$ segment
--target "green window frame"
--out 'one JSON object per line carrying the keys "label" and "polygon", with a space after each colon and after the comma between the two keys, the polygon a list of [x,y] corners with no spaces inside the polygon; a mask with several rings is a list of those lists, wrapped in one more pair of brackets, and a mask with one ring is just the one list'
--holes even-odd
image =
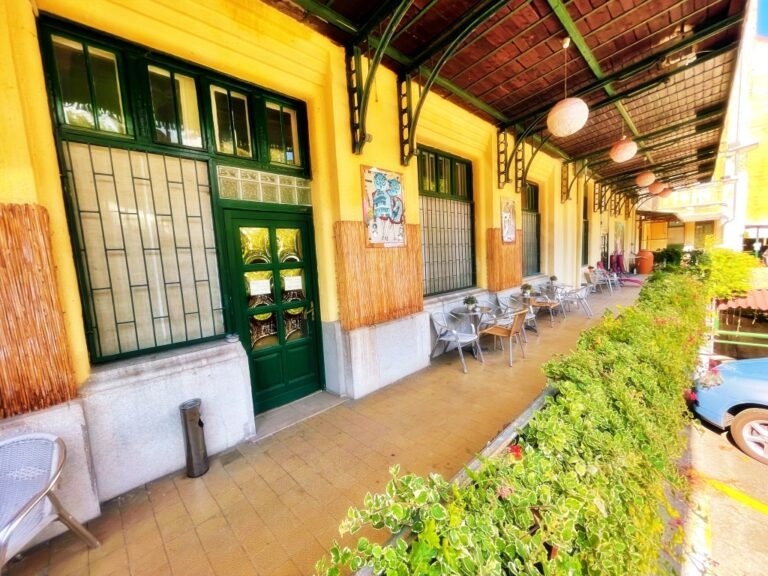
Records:
{"label": "green window frame", "polygon": [[[40,20],[40,39],[45,69],[51,92],[59,137],[73,137],[80,141],[115,146],[142,145],[167,154],[171,149],[204,158],[214,158],[228,163],[285,175],[311,179],[311,169],[308,142],[308,122],[305,103],[198,65],[157,53],[148,48],[106,36],[96,31],[43,15]],[[118,88],[126,129],[124,133],[74,126],[66,122],[62,90],[53,37],[83,46],[85,52],[93,50],[114,55],[119,83]],[[182,126],[185,112],[179,113],[178,100],[174,103],[177,128],[177,141],[157,137],[155,111],[153,107],[150,66],[167,71],[172,78],[182,78],[195,85],[197,112],[200,122],[200,139],[186,143]],[[294,126],[280,138],[286,142],[293,141],[293,163],[287,157],[285,162],[270,160],[267,124],[267,104],[278,106],[291,117]],[[230,107],[227,125],[234,126],[238,145],[231,148],[231,153],[224,151],[217,140],[216,125],[221,120],[214,117],[216,110],[211,101],[211,86],[227,92],[228,101],[233,95],[236,105]],[[237,109],[242,111],[240,122],[237,116]]]}
{"label": "green window frame", "polygon": [[589,207],[588,198],[588,192],[585,185],[584,194],[582,204],[582,247],[581,264],[584,266],[588,265],[589,257],[589,226],[588,205]]}
{"label": "green window frame", "polygon": [[[220,154],[232,155],[242,158],[254,158],[254,150],[251,123],[251,117],[248,94],[217,83],[211,83],[209,87],[211,116],[213,130],[215,151]],[[226,103],[226,109],[222,106]]]}
{"label": "green window frame", "polygon": [[540,240],[541,218],[539,211],[539,185],[530,182],[526,182],[521,198],[522,210],[522,232],[523,240],[522,253],[523,277],[532,276],[541,273],[541,245]]}
{"label": "green window frame", "polygon": [[279,101],[267,99],[265,103],[265,121],[269,162],[273,164],[301,167],[303,162],[304,156],[299,135],[300,113],[295,106],[285,104]]}
{"label": "green window frame", "polygon": [[180,72],[170,67],[148,62],[146,67],[152,123],[150,128],[154,142],[159,144],[183,146],[201,150],[204,146],[203,127],[197,77],[193,75]]}
{"label": "green window frame", "polygon": [[51,58],[54,64],[57,117],[63,129],[107,134],[114,137],[131,137],[134,132],[125,96],[124,74],[121,54],[112,48],[65,34],[53,33],[50,36]]}
{"label": "green window frame", "polygon": [[[217,257],[216,170],[219,164],[305,179],[311,179],[306,104],[224,75],[76,25],[41,16],[39,35],[62,171],[66,178],[65,195],[91,361],[98,363],[175,348],[221,337],[231,321],[224,307],[222,287],[227,284]],[[89,107],[98,111],[99,91],[94,91],[87,56],[107,54],[114,66],[117,90],[125,124],[125,134],[101,129],[96,118],[91,128],[68,125],[64,111],[60,67],[54,44],[56,38],[63,38],[70,51],[82,49],[85,72],[79,75],[87,79]],[[217,152],[211,87],[225,89],[228,103],[233,96],[242,100],[240,149],[248,149],[249,155]],[[271,163],[267,153],[266,101],[279,102],[283,109],[293,111],[291,134],[302,164]],[[152,73],[161,71],[170,82],[164,82],[164,135],[157,136],[157,92],[153,101]],[[239,125],[231,112],[227,112],[233,126]],[[193,138],[184,136],[190,123]],[[265,203],[264,210],[276,209]]]}
{"label": "green window frame", "polygon": [[417,154],[418,161],[423,268],[423,295],[428,296],[472,287],[476,284],[474,244],[474,209],[472,193],[472,166],[470,161],[436,150],[419,146]]}

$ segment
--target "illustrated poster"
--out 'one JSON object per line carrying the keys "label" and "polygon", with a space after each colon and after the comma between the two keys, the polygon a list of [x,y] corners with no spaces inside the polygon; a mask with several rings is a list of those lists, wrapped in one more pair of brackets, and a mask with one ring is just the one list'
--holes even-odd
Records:
{"label": "illustrated poster", "polygon": [[501,220],[502,242],[505,243],[514,243],[516,239],[515,205],[515,203],[513,199],[509,197],[501,197]]}
{"label": "illustrated poster", "polygon": [[396,247],[405,245],[405,225],[402,177],[400,173],[382,170],[371,167],[362,167],[363,189],[363,216],[367,231],[367,240],[368,246],[384,247]]}

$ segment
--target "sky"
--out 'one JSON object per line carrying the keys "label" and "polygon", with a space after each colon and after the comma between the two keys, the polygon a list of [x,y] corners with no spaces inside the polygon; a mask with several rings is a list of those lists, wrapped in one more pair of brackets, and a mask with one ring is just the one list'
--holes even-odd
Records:
{"label": "sky", "polygon": [[768,37],[768,0],[758,0],[758,19],[757,32],[759,36]]}

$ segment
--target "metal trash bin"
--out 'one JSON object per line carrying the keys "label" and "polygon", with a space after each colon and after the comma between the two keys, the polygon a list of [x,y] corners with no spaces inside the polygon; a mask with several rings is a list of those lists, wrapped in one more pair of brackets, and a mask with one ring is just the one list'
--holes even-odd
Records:
{"label": "metal trash bin", "polygon": [[201,476],[207,472],[209,468],[209,464],[205,441],[204,430],[204,424],[200,416],[201,404],[201,400],[198,398],[186,401],[179,406],[181,414],[184,433],[186,456],[186,467],[187,475],[192,478]]}

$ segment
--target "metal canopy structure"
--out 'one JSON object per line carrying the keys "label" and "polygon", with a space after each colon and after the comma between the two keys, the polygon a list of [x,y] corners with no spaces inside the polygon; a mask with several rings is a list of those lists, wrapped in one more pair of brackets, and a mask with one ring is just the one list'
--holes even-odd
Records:
{"label": "metal canopy structure", "polygon": [[[623,196],[625,200],[595,202],[595,208],[619,210],[622,205],[636,205],[647,193],[634,185],[634,176],[648,168],[660,179],[680,188],[711,180],[738,52],[746,0],[413,0],[265,0],[345,46],[353,149],[358,154],[370,137],[366,130],[367,101],[380,62],[398,73],[399,130],[403,165],[415,154],[420,111],[428,93],[432,90],[498,126],[498,172],[500,185],[513,179],[519,192],[533,157],[541,148],[564,158],[562,201],[567,200],[576,178],[592,178],[606,197]],[[586,126],[570,137],[551,137],[545,123],[546,113],[563,97],[565,72],[562,42],[567,35],[571,38],[567,67],[568,95],[582,97],[591,108]],[[634,159],[618,165],[608,158],[608,150],[625,134],[640,145]]]}

